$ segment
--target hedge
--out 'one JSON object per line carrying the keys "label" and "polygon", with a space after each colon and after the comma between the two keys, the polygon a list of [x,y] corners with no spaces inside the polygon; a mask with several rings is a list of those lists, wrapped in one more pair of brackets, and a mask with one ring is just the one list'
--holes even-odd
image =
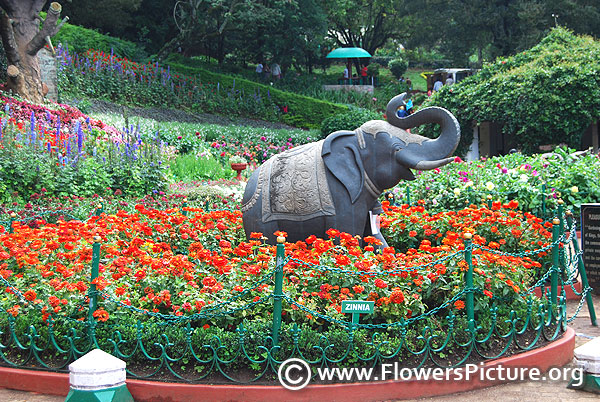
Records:
{"label": "hedge", "polygon": [[60,30],[52,39],[54,43],[60,43],[68,47],[70,54],[84,54],[90,49],[100,50],[109,53],[112,51],[117,55],[127,58],[134,61],[145,61],[148,56],[144,50],[135,43],[106,35],[93,30],[70,24],[65,24]]}
{"label": "hedge", "polygon": [[295,127],[314,129],[320,129],[322,121],[328,117],[348,111],[347,106],[320,100],[280,90],[263,84],[237,77],[216,73],[197,67],[192,67],[183,63],[190,63],[181,55],[170,55],[165,64],[170,66],[171,70],[187,76],[196,76],[203,82],[218,83],[225,88],[233,88],[249,93],[259,93],[263,97],[268,97],[281,108],[287,107],[287,112],[282,117],[282,122]]}

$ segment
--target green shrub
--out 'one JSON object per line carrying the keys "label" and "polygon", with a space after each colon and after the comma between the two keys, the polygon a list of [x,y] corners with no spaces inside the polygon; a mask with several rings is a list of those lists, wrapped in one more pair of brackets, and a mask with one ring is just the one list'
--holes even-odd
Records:
{"label": "green shrub", "polygon": [[579,148],[582,134],[593,120],[600,118],[600,41],[588,36],[577,36],[562,27],[555,29],[537,45],[530,49],[507,58],[499,58],[493,63],[485,65],[479,73],[449,87],[445,86],[426,101],[427,105],[441,106],[451,111],[456,117],[463,129],[457,154],[465,154],[473,138],[472,123],[489,121],[503,124],[502,131],[504,135],[512,135],[521,150],[528,153],[539,152],[539,145],[564,143],[573,148]]}
{"label": "green shrub", "polygon": [[389,62],[395,58],[392,56],[380,56],[376,55],[371,58],[372,65],[373,64],[377,64],[383,67],[388,67]]}
{"label": "green shrub", "polygon": [[353,130],[370,120],[380,119],[381,115],[375,112],[363,109],[356,108],[352,108],[349,112],[338,114],[324,120],[321,127],[321,131],[323,138],[333,132],[341,130]]}
{"label": "green shrub", "polygon": [[408,68],[408,63],[407,61],[403,59],[397,58],[398,59],[391,60],[388,65],[389,68],[393,75],[398,79],[405,73]]}
{"label": "green shrub", "polygon": [[174,161],[170,164],[170,170],[176,181],[183,181],[187,182],[191,181],[208,180],[210,179],[215,180],[225,178],[231,178],[233,172],[229,169],[226,170],[222,164],[216,159],[212,155],[209,150],[195,154],[190,154],[178,155]]}
{"label": "green shrub", "polygon": [[369,76],[375,77],[379,76],[380,65],[376,63],[370,63],[367,68],[367,72]]}

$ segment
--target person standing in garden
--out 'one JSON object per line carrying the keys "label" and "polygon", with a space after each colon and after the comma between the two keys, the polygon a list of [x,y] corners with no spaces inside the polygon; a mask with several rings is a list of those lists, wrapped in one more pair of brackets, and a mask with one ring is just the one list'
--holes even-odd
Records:
{"label": "person standing in garden", "polygon": [[281,70],[280,66],[276,63],[273,63],[272,66],[271,70],[272,72],[272,76],[277,80],[279,80],[281,77]]}
{"label": "person standing in garden", "polygon": [[263,62],[259,62],[257,66],[255,71],[257,74],[259,79],[262,79],[263,77],[263,71],[264,67],[262,63]]}
{"label": "person standing in garden", "polygon": [[442,88],[443,84],[441,80],[442,79],[438,77],[435,82],[433,86],[433,92],[437,92],[438,91]]}
{"label": "person standing in garden", "polygon": [[361,72],[362,83],[363,85],[367,85],[368,81],[367,78],[368,72],[368,68],[366,65],[362,67]]}

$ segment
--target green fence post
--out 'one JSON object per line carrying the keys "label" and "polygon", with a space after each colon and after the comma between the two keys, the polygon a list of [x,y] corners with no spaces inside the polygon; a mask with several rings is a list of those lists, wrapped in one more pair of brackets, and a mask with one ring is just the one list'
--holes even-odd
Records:
{"label": "green fence post", "polygon": [[542,216],[545,221],[546,218],[546,200],[545,202],[546,196],[546,187],[545,183],[543,185],[542,183],[542,188],[541,192],[542,194]]}
{"label": "green fence post", "polygon": [[9,229],[9,233],[12,234],[13,234],[14,230],[13,228],[13,224],[16,219],[15,219],[17,216],[15,212],[11,212],[10,214]]}
{"label": "green fence post", "polygon": [[[583,263],[583,259],[580,253],[580,249],[576,234],[572,240],[572,244],[576,255],[578,255],[577,263],[578,265],[578,270],[581,277],[582,286],[582,290],[588,289],[589,285],[585,268]],[[591,292],[586,293],[586,299],[592,325],[594,326],[598,326],[594,307]],[[573,217],[571,211],[567,211],[567,221],[569,232],[571,232],[573,224]]]}
{"label": "green fence post", "polygon": [[286,239],[282,236],[278,236],[277,239],[276,265],[275,270],[275,286],[273,296],[274,301],[273,306],[273,316],[272,337],[274,346],[278,346],[279,333],[281,326],[282,309],[283,285],[283,266],[285,255],[285,248],[284,244]]}
{"label": "green fence post", "polygon": [[182,209],[182,214],[185,216],[187,216],[188,213],[189,212],[184,209],[187,208],[187,197],[185,197],[183,198]]}
{"label": "green fence post", "polygon": [[395,204],[395,198],[393,194],[394,193],[389,192],[387,195],[388,200],[390,204],[390,205],[394,206]]}
{"label": "green fence post", "polygon": [[406,198],[408,206],[412,205],[411,204],[410,193],[410,187],[408,184],[406,187]]}
{"label": "green fence post", "polygon": [[[99,273],[100,250],[100,246],[101,237],[97,235],[93,239],[94,241],[93,246],[92,261],[91,282],[98,277]],[[90,301],[89,308],[88,317],[89,323],[92,323],[94,319],[93,314],[97,308],[97,303],[96,284],[90,284],[88,295]]]}
{"label": "green fence post", "polygon": [[95,214],[95,216],[99,216],[104,212],[103,207],[103,202],[99,202],[96,209]]}
{"label": "green fence post", "polygon": [[492,209],[493,202],[492,201],[493,198],[491,194],[488,194],[487,197],[487,203],[488,209]]}
{"label": "green fence post", "polygon": [[472,234],[467,232],[468,233],[464,233],[465,259],[468,265],[468,268],[465,274],[465,278],[466,286],[468,290],[466,296],[466,307],[468,322],[469,331],[473,334],[475,329],[474,314],[474,305],[473,282],[473,275],[472,252]]}
{"label": "green fence post", "polygon": [[558,241],[560,237],[559,230],[560,221],[558,218],[554,218],[552,222],[553,223],[552,234],[553,247],[552,248],[552,268],[551,277],[551,301],[552,305],[556,306],[557,302],[558,290],[557,292],[558,284],[559,256],[559,246]]}
{"label": "green fence post", "polygon": [[[559,227],[559,237],[562,237],[564,234],[565,221],[564,220],[564,202],[561,198],[557,201],[558,205],[558,209]],[[564,278],[565,270],[566,272],[565,253],[564,248],[559,248],[559,261],[561,272],[561,276],[562,274]]]}

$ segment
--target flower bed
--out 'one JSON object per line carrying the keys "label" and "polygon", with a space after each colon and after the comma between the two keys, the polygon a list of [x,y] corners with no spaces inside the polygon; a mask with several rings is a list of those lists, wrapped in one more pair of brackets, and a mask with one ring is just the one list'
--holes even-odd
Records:
{"label": "flower bed", "polygon": [[173,156],[173,152],[156,137],[143,139],[135,130],[120,131],[95,119],[91,119],[72,107],[57,104],[55,109],[33,105],[10,98],[1,98],[4,105],[1,117],[0,142],[0,202],[26,202],[34,194],[91,196],[95,194],[105,194],[110,189],[137,195],[163,190],[166,186],[165,167],[164,162]]}
{"label": "flower bed", "polygon": [[471,203],[478,203],[489,195],[493,200],[505,203],[511,200],[518,200],[522,210],[533,213],[541,217],[556,208],[558,199],[562,199],[573,208],[575,215],[578,215],[580,203],[597,202],[600,198],[600,184],[597,179],[600,174],[600,157],[593,154],[577,156],[574,150],[557,148],[552,156],[535,155],[527,156],[519,153],[464,163],[460,158],[442,168],[418,173],[415,181],[408,183],[402,183],[392,191],[401,202],[406,202],[407,187],[413,200],[422,199],[429,210],[439,211],[463,208]]}
{"label": "flower bed", "polygon": [[[388,207],[384,225],[390,233],[408,230],[408,241],[375,253],[375,238],[366,238],[364,248],[355,237],[330,229],[328,239],[309,238],[305,241],[285,245],[285,261],[276,262],[275,247],[264,244],[258,232],[245,241],[239,210],[207,212],[199,208],[186,208],[187,217],[178,209],[157,209],[138,204],[133,212],[122,211],[82,221],[63,221],[34,228],[14,223],[14,234],[0,234],[0,275],[6,291],[0,300],[0,324],[3,328],[2,343],[10,349],[4,360],[16,365],[43,364],[52,355],[50,367],[63,370],[71,359],[96,344],[129,362],[131,373],[139,376],[156,375],[166,368],[170,376],[192,380],[233,372],[237,381],[247,377],[262,378],[274,362],[285,356],[300,354],[313,363],[348,364],[385,358],[417,366],[428,364],[455,366],[475,357],[474,350],[484,358],[501,355],[510,350],[530,349],[542,339],[555,339],[564,324],[563,301],[541,300],[531,296],[550,242],[547,230],[533,217],[518,212],[514,203],[490,208],[470,208],[454,213],[430,215],[421,207]],[[375,301],[375,314],[361,316],[359,324],[353,324],[340,312],[343,300]],[[271,336],[273,300],[283,300],[282,326],[278,347]],[[280,299],[274,295],[273,273],[276,267],[283,268],[283,292]],[[43,347],[34,340],[15,344],[14,339],[26,337],[32,325],[45,342]],[[98,276],[89,283],[95,241],[99,250]],[[473,318],[481,328],[473,331],[466,310],[469,294],[474,295]],[[466,287],[463,280],[471,265],[474,279],[472,288]],[[463,240],[463,232],[477,232],[472,244]],[[521,236],[502,244],[501,239],[521,230]],[[97,308],[89,309],[89,298],[98,298]],[[505,251],[504,246],[522,250],[515,255]],[[42,347],[35,356],[30,352],[37,347]],[[422,234],[410,225],[422,227]]]}

